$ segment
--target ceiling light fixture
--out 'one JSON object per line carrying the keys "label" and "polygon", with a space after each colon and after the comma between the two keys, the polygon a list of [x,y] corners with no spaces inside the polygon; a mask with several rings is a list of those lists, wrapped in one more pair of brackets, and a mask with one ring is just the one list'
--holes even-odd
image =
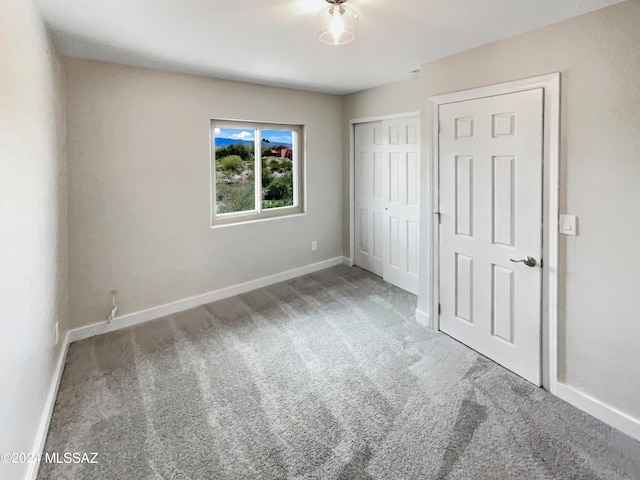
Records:
{"label": "ceiling light fixture", "polygon": [[325,0],[331,5],[328,10],[323,10],[318,13],[317,19],[319,30],[319,40],[325,44],[336,45],[342,45],[347,44],[355,40],[357,31],[358,21],[358,13],[352,8],[344,4],[348,0]]}

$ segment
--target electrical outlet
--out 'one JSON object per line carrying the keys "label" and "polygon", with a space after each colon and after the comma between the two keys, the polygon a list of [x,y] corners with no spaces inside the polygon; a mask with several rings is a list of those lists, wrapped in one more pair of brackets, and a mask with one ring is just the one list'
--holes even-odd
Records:
{"label": "electrical outlet", "polygon": [[55,341],[54,345],[57,345],[59,342],[59,322],[56,322],[55,325],[54,329],[55,337]]}
{"label": "electrical outlet", "polygon": [[317,251],[318,247],[317,246],[317,241],[312,241],[311,244],[311,250],[313,251]]}

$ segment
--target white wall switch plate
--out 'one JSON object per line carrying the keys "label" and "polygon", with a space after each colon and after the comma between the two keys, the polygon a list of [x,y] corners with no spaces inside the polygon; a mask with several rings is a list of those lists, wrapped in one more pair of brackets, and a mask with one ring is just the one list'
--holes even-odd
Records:
{"label": "white wall switch plate", "polygon": [[561,214],[559,217],[559,233],[567,235],[577,235],[577,217],[573,215],[569,215]]}
{"label": "white wall switch plate", "polygon": [[311,246],[311,250],[313,251],[317,251],[317,241],[312,241]]}

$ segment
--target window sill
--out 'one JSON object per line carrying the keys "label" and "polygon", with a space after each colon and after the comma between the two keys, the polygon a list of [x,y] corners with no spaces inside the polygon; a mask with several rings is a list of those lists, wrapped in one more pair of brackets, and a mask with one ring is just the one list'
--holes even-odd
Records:
{"label": "window sill", "polygon": [[243,225],[263,222],[268,221],[287,219],[289,218],[305,216],[306,212],[296,208],[289,213],[278,212],[277,215],[251,214],[244,216],[236,216],[228,218],[214,220],[211,226],[211,229],[215,229],[229,227],[239,225]]}

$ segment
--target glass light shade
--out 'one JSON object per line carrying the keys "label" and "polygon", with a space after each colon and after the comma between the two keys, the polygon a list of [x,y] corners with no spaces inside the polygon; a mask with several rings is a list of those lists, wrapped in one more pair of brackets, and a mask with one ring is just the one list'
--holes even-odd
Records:
{"label": "glass light shade", "polygon": [[319,12],[317,16],[317,20],[319,31],[319,40],[325,44],[334,45],[342,45],[347,44],[355,40],[357,31],[358,21],[358,13],[352,8],[344,4],[335,4]]}

